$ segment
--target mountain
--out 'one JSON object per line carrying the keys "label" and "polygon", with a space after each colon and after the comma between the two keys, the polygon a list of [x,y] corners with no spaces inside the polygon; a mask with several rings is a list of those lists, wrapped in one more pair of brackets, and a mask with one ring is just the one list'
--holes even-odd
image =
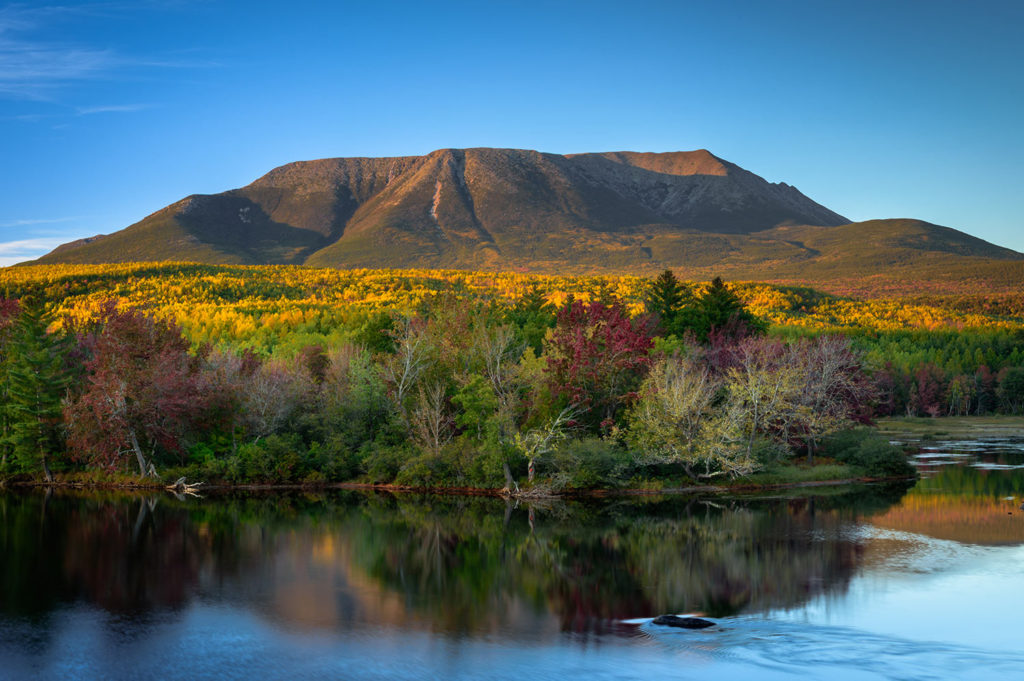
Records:
{"label": "mountain", "polygon": [[39,263],[86,263],[175,260],[212,263],[299,264],[340,267],[426,267],[591,272],[649,272],[669,267],[699,274],[706,270],[733,277],[813,279],[848,271],[858,275],[935,263],[947,274],[959,263],[977,267],[977,260],[1020,261],[1024,256],[947,228],[911,220],[885,220],[854,224],[784,183],[771,183],[705,150],[665,153],[618,152],[559,155],[526,150],[480,148],[439,150],[424,156],[329,159],[292,163],[277,168],[245,187],[219,194],[189,196],[118,232],[66,244],[40,259]]}

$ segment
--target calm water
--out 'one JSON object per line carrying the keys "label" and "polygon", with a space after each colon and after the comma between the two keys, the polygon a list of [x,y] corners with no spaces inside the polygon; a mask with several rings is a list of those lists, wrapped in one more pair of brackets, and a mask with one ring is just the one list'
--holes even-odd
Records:
{"label": "calm water", "polygon": [[[25,493],[0,494],[0,678],[85,679],[303,678],[472,679],[563,679],[577,673],[592,679],[667,677],[701,679],[1024,679],[1024,510],[1024,441],[934,442],[918,460],[924,476],[911,491],[904,485],[820,490],[768,497],[642,499],[509,505],[500,500],[332,493],[210,497],[183,501],[170,497]],[[721,624],[700,632],[654,627],[649,618],[665,613],[704,613]]]}

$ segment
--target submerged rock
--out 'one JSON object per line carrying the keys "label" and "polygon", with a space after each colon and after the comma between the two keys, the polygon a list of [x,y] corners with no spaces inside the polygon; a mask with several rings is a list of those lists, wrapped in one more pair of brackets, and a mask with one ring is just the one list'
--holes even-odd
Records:
{"label": "submerged rock", "polygon": [[674,615],[662,615],[655,618],[652,622],[653,624],[667,626],[690,629],[701,629],[709,627],[716,626],[716,623],[702,618],[692,617],[681,617]]}

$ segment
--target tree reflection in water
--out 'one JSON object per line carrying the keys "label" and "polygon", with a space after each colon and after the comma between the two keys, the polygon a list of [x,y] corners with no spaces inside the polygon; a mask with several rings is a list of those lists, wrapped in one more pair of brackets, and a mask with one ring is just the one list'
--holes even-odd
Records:
{"label": "tree reflection in water", "polygon": [[817,594],[842,594],[858,567],[863,549],[856,534],[843,531],[866,515],[883,513],[905,493],[903,486],[849,489],[822,495],[764,499],[647,498],[623,500],[555,501],[527,506],[481,497],[397,496],[348,492],[252,496],[230,495],[183,502],[171,498],[67,493],[0,494],[0,617],[44,618],[65,604],[84,603],[120,617],[182,611],[198,599],[257,612],[271,621],[293,628],[339,630],[365,626],[411,628],[447,633],[542,638],[560,630],[599,632],[615,628],[617,620],[669,612],[697,612],[720,616],[799,606]]}

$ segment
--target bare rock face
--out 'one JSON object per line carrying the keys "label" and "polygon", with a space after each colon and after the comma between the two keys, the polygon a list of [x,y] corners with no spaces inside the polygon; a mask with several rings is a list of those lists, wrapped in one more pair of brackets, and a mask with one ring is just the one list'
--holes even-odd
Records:
{"label": "bare rock face", "polygon": [[84,240],[58,248],[41,262],[97,262],[195,260],[203,262],[304,263],[325,266],[370,266],[523,267],[537,269],[570,259],[571,251],[591,249],[598,266],[604,259],[645,257],[633,241],[666,233],[712,233],[744,235],[786,224],[833,226],[849,222],[784,183],[773,184],[704,150],[666,153],[613,152],[564,156],[528,150],[479,148],[438,150],[425,156],[382,158],[345,158],[298,162],[277,168],[245,187],[214,195],[194,195],[154,213],[138,223],[102,239]]}
{"label": "bare rock face", "polygon": [[716,623],[706,619],[695,617],[682,617],[674,615],[662,615],[655,618],[652,622],[652,624],[687,629],[701,629],[716,626]]}
{"label": "bare rock face", "polygon": [[512,149],[442,149],[423,156],[324,159],[291,163],[275,169],[245,187],[218,194],[189,196],[122,230],[66,244],[39,259],[38,263],[107,263],[170,261],[215,264],[288,264],[351,268],[438,268],[566,274],[602,273],[650,276],[669,268],[685,278],[784,281],[836,285],[843,290],[868,282],[902,291],[908,282],[942,281],[1016,292],[1024,269],[1024,255],[983,241],[955,229],[904,218],[852,223],[785,183],[772,183],[705,150],[663,153],[612,152],[562,155]]}

